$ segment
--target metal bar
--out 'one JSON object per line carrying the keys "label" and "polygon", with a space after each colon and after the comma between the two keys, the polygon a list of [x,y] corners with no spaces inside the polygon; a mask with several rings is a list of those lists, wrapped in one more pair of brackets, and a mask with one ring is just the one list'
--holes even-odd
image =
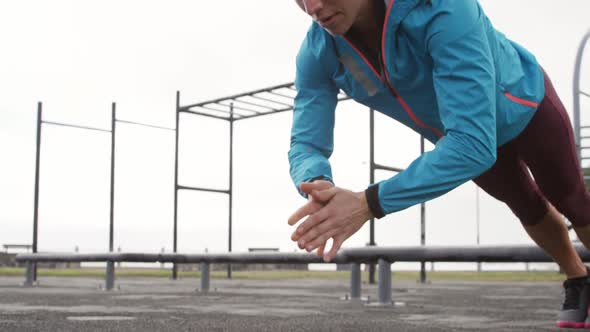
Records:
{"label": "metal bar", "polygon": [[[476,186],[476,243],[479,247],[480,243],[480,195],[479,188],[480,187]],[[481,273],[481,262],[477,262],[477,271]]]}
{"label": "metal bar", "polygon": [[[575,143],[578,148],[581,146],[581,142],[580,138],[581,134],[581,119],[580,98],[580,94],[576,92],[580,91],[581,71],[582,60],[586,43],[590,38],[590,31],[588,31],[583,37],[577,52],[575,63],[574,72],[573,82],[574,104],[574,127]],[[578,149],[578,159],[581,160],[581,150]]]}
{"label": "metal bar", "polygon": [[[234,105],[235,107],[235,103],[241,103],[246,104],[252,106],[268,109],[268,110],[273,111],[277,109],[268,106],[254,103],[242,100],[234,100]],[[222,105],[224,105],[223,103]]]}
{"label": "metal bar", "polygon": [[253,98],[269,102],[274,103],[278,105],[286,106],[291,108],[295,107],[293,105],[278,101],[277,101],[270,99],[254,95],[251,96],[251,98]]}
{"label": "metal bar", "polygon": [[[177,234],[178,200],[178,193],[179,187],[178,183],[179,157],[179,134],[180,102],[180,91],[177,91],[176,94],[175,117],[175,152],[174,175],[174,203],[173,226],[173,252],[176,253],[177,251]],[[172,279],[175,280],[177,279],[177,266],[174,262],[172,270]]]}
{"label": "metal bar", "polygon": [[[422,261],[435,262],[553,262],[552,258],[545,253],[540,247],[533,245],[474,246],[440,246],[380,247],[362,247],[342,249],[331,263],[364,263],[377,262],[380,258],[390,262],[418,262]],[[222,263],[267,264],[281,264],[285,263],[298,264],[325,263],[321,257],[311,253],[233,253],[209,254],[178,254],[106,253],[84,254],[54,253],[18,254],[15,259],[18,262],[104,262],[108,261],[121,262],[163,262],[196,263],[206,262],[214,264]],[[590,252],[580,244],[575,244],[574,248],[582,260],[586,262],[590,262]]]}
{"label": "metal bar", "polygon": [[[234,105],[232,102],[230,105],[230,110],[229,137],[230,141],[229,158],[229,212],[229,224],[228,231],[229,229],[228,240],[228,250],[231,254],[232,250],[232,227],[233,217],[232,213],[233,201],[233,147],[234,115]],[[231,264],[228,264],[227,269],[227,278],[232,280],[232,271]]]}
{"label": "metal bar", "polygon": [[385,170],[395,172],[403,172],[404,170],[405,169],[394,167],[386,166],[378,164],[375,164],[375,169],[381,170]]}
{"label": "metal bar", "polygon": [[105,290],[110,291],[114,288],[115,272],[114,273],[115,268],[114,263],[113,261],[109,261],[107,262],[106,273],[105,286]]}
{"label": "metal bar", "polygon": [[25,281],[23,285],[23,286],[28,287],[32,287],[34,284],[35,279],[34,273],[35,275],[34,271],[36,264],[36,263],[31,261],[27,261],[26,264],[25,277]]}
{"label": "metal bar", "polygon": [[200,291],[204,293],[208,293],[210,288],[210,267],[209,263],[203,262],[202,262],[200,266],[201,266],[201,287]]}
{"label": "metal bar", "polygon": [[579,93],[585,96],[590,97],[590,93],[587,93],[583,91],[579,91]]}
{"label": "metal bar", "polygon": [[392,305],[391,288],[391,263],[383,259],[379,259],[379,283],[378,287],[379,293],[378,295],[379,299],[379,304],[384,305]]}
{"label": "metal bar", "polygon": [[590,129],[590,126],[582,126],[579,128],[584,129]]}
{"label": "metal bar", "polygon": [[141,126],[153,128],[157,129],[161,129],[171,131],[175,131],[175,129],[161,126],[154,125],[141,123],[137,122],[130,121],[117,119],[116,121],[122,123],[128,124]]}
{"label": "metal bar", "polygon": [[352,265],[351,276],[351,300],[353,301],[362,299],[361,298],[361,272],[360,263],[353,263]]}
{"label": "metal bar", "polygon": [[87,130],[103,132],[110,133],[110,130],[103,129],[99,128],[84,126],[68,124],[55,122],[47,121],[43,121],[44,125],[45,124],[60,126],[74,128]]}
{"label": "metal bar", "polygon": [[[375,160],[374,141],[375,137],[374,132],[374,110],[370,108],[370,171],[370,183],[372,186],[375,182]],[[375,246],[375,218],[370,218],[370,233],[369,246]],[[369,284],[375,284],[375,265],[370,263],[369,268]]]}
{"label": "metal bar", "polygon": [[295,87],[293,86],[289,86],[288,89],[295,91],[297,91]]}
{"label": "metal bar", "polygon": [[[229,111],[216,109],[217,108],[213,108],[209,106],[200,106],[200,108],[205,109],[212,111],[228,114],[230,113]],[[210,103],[209,105],[211,105]],[[218,103],[217,105],[219,105]]]}
{"label": "metal bar", "polygon": [[[420,205],[421,224],[421,228],[420,239],[421,246],[425,246],[426,216],[426,203],[422,202]],[[421,265],[420,274],[420,283],[426,283],[426,272],[425,263],[423,260],[420,265]],[[423,135],[420,138],[420,154],[423,155],[425,151],[425,141]]]}
{"label": "metal bar", "polygon": [[115,175],[115,157],[116,135],[116,103],[112,102],[111,137],[111,149],[110,190],[110,213],[109,236],[109,250],[111,253],[114,249],[114,197]]}
{"label": "metal bar", "polygon": [[265,92],[269,92],[272,90],[284,88],[288,87],[293,85],[292,81],[291,83],[288,83],[275,86],[243,93],[226,97],[219,98],[212,100],[207,101],[188,105],[180,107],[183,109],[189,109],[195,107],[199,107],[203,105],[220,102],[221,101],[240,98],[241,97],[250,96],[256,94]]}
{"label": "metal bar", "polygon": [[581,139],[590,139],[590,136],[581,136]]}
{"label": "metal bar", "polygon": [[278,110],[274,112],[263,113],[255,115],[242,116],[238,118],[234,118],[234,121],[243,120],[257,117],[274,114],[280,113],[293,110],[291,109],[293,108],[287,108],[289,109],[284,109]]}
{"label": "metal bar", "polygon": [[197,115],[214,118],[222,120],[228,120],[228,118],[220,116],[214,115],[196,111],[188,110],[180,110],[177,112],[182,113],[188,113],[192,114]]}
{"label": "metal bar", "polygon": [[211,189],[205,188],[191,187],[179,185],[176,187],[180,190],[185,190],[200,191],[218,193],[229,194],[230,192],[229,190],[225,190]]}
{"label": "metal bar", "polygon": [[269,93],[274,95],[278,96],[292,100],[294,99],[294,96],[291,96],[279,93],[273,91],[269,91]]}
{"label": "metal bar", "polygon": [[[259,111],[253,110],[243,107],[235,106],[234,104],[233,108],[235,110],[240,110],[250,112],[256,114],[261,114],[261,112]],[[219,103],[216,105],[221,105],[226,107],[230,107],[228,105],[224,105],[224,104]],[[231,103],[232,104],[233,106],[233,103]]]}
{"label": "metal bar", "polygon": [[[37,126],[36,149],[35,181],[34,198],[34,209],[33,232],[33,237],[32,252],[37,254],[38,250],[38,231],[39,209],[40,169],[40,156],[41,148],[42,126],[42,103],[38,101],[37,110]],[[32,280],[35,281],[37,280],[37,268],[36,263],[33,263],[32,270]]]}

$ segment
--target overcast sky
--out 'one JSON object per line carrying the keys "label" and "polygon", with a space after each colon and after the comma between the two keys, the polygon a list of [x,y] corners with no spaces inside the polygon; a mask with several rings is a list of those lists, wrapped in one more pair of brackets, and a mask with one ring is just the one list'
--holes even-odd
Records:
{"label": "overcast sky", "polygon": [[[44,101],[44,119],[109,129],[111,101],[118,102],[118,118],[174,127],[175,90],[181,90],[181,105],[292,81],[294,77],[294,56],[311,21],[290,0],[226,1],[113,1],[41,1],[24,0],[0,2],[0,157],[0,243],[32,243],[36,107],[37,101]],[[108,250],[110,134],[45,125],[42,138],[39,251],[101,251]],[[286,219],[304,200],[298,196],[289,178],[287,154],[292,113],[284,113],[236,123],[234,140],[234,251],[244,251],[251,247],[277,247],[286,252],[297,249],[289,239],[292,230]],[[119,124],[117,130],[115,224],[115,246],[127,251],[172,251],[174,133]],[[572,110],[572,79],[574,58],[583,34],[590,28],[588,0],[570,0],[561,3],[549,0],[481,0],[482,5],[497,28],[533,52],[552,79],[570,114]],[[180,184],[225,189],[228,185],[228,122],[182,114],[180,130]],[[179,252],[227,251],[227,197],[220,194],[181,192],[179,196]],[[337,185],[361,192],[368,184],[369,133],[367,109],[352,102],[341,103],[337,111],[335,151],[331,161]],[[427,204],[427,244],[461,245],[476,244],[475,186],[469,183]],[[419,137],[387,117],[376,116],[376,160],[382,164],[405,168],[419,153]],[[531,243],[517,220],[504,205],[481,193],[481,244]],[[377,221],[377,244],[382,245],[419,245],[419,208],[415,207]],[[344,245],[361,246],[368,242],[368,224]],[[590,57],[586,55],[585,85],[590,91]],[[392,175],[381,171],[377,177],[382,180]]]}

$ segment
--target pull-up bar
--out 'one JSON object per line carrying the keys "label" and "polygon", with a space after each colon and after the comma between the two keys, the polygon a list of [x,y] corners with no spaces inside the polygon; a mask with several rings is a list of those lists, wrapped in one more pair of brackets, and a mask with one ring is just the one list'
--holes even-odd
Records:
{"label": "pull-up bar", "polygon": [[[114,102],[112,105],[112,125],[111,130],[93,127],[50,121],[45,121],[42,114],[43,108],[42,102],[38,102],[37,113],[37,128],[36,151],[35,183],[34,198],[33,238],[32,253],[38,253],[38,231],[39,209],[40,168],[40,162],[41,140],[42,134],[41,132],[43,124],[50,125],[107,133],[111,133],[112,148],[111,153],[111,186],[110,191],[111,195],[110,200],[110,222],[109,245],[109,250],[113,252],[113,244],[114,192],[114,156],[115,118],[116,106]],[[35,263],[33,266],[33,280],[37,280],[37,268]]]}
{"label": "pull-up bar", "polygon": [[73,128],[88,130],[95,131],[110,133],[112,131],[110,130],[104,129],[77,125],[62,123],[47,121],[42,121],[43,124],[53,125],[66,127]]}
{"label": "pull-up bar", "polygon": [[133,125],[141,126],[146,127],[157,129],[159,129],[171,131],[175,131],[177,129],[171,128],[155,125],[147,124],[136,122],[124,120],[116,119],[117,122],[122,123]]}
{"label": "pull-up bar", "polygon": [[[170,131],[176,131],[176,129],[126,120],[120,120],[116,118],[116,103],[112,102],[111,130],[101,128],[74,124],[43,120],[43,107],[42,102],[38,102],[37,113],[37,129],[36,152],[35,182],[34,201],[33,236],[33,243],[32,247],[33,253],[38,253],[38,231],[39,209],[40,166],[40,159],[42,128],[43,124],[106,133],[111,133],[111,154],[110,177],[110,203],[109,238],[109,251],[113,253],[114,247],[114,198],[115,162],[116,122]],[[107,262],[107,273],[114,274],[114,266],[113,262]],[[33,267],[33,275],[35,281],[37,272],[36,264]]]}

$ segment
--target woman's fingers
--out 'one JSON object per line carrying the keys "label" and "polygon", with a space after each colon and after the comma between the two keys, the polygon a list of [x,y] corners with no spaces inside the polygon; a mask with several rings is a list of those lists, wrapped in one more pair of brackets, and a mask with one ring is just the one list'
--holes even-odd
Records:
{"label": "woman's fingers", "polygon": [[305,235],[312,229],[316,227],[330,217],[330,209],[326,208],[327,207],[323,207],[315,212],[302,223],[298,226],[294,234],[294,236],[298,238]]}
{"label": "woman's fingers", "polygon": [[314,213],[320,209],[321,209],[322,205],[319,203],[313,201],[309,201],[301,207],[294,213],[289,217],[288,222],[289,225],[294,225],[300,220],[305,217]]}
{"label": "woman's fingers", "polygon": [[333,260],[336,256],[338,251],[346,238],[343,236],[335,236],[333,242],[332,247],[328,253],[324,256],[324,260],[325,262],[329,262]]}
{"label": "woman's fingers", "polygon": [[338,192],[340,188],[334,187],[331,188],[323,190],[312,190],[311,194],[314,200],[319,202],[326,203],[330,201]]}

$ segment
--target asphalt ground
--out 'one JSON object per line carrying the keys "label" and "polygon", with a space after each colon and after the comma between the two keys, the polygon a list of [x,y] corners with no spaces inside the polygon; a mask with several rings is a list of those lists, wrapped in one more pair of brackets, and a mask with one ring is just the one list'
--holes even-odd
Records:
{"label": "asphalt ground", "polygon": [[22,277],[0,277],[0,331],[422,331],[565,331],[555,327],[555,320],[562,297],[560,282],[477,282],[437,281],[426,284],[395,280],[394,274],[392,294],[395,305],[376,306],[377,286],[367,284],[364,280],[362,287],[363,297],[369,297],[368,302],[351,302],[343,299],[350,290],[348,280],[296,279],[272,280],[243,280],[212,279],[210,293],[199,293],[200,280],[196,279],[171,280],[162,278],[120,278],[116,283],[118,290],[104,291],[98,287],[105,282],[99,278],[45,277],[39,279],[39,285],[31,288],[21,287]]}

